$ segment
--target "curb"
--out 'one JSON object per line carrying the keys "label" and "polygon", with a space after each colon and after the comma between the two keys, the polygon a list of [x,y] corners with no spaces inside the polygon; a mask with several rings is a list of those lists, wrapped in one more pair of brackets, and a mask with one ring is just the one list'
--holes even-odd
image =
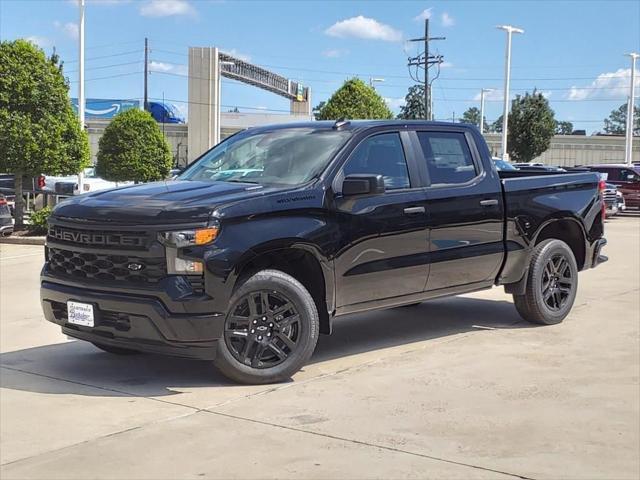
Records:
{"label": "curb", "polygon": [[5,237],[0,237],[0,244],[30,245],[45,245],[45,236],[21,237],[7,236]]}

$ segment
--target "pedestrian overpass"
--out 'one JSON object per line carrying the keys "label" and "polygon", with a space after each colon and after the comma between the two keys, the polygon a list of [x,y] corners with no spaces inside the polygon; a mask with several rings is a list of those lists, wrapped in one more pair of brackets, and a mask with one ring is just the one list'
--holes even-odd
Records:
{"label": "pedestrian overpass", "polygon": [[290,103],[290,114],[306,118],[311,119],[311,106],[310,89],[297,82],[241,59],[220,51],[215,47],[189,47],[188,78],[188,157],[190,162],[220,141],[221,78],[224,77],[254,86],[288,99]]}

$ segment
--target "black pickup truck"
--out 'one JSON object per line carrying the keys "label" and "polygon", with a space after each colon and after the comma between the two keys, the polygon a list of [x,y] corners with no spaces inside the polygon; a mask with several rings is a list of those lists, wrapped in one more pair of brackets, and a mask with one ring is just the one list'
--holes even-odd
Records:
{"label": "black pickup truck", "polygon": [[482,136],[473,126],[430,122],[341,121],[314,122],[254,128],[235,134],[200,157],[178,179],[88,194],[59,203],[51,218],[41,279],[41,299],[46,319],[60,325],[64,333],[116,354],[152,352],[213,361],[226,376],[243,383],[268,383],[290,378],[311,356],[320,333],[331,333],[333,320],[345,314],[413,304],[437,297],[460,294],[503,285],[523,318],[546,325],[563,321],[577,296],[578,273],[607,259],[599,253],[603,245],[603,202],[596,173],[497,172]]}

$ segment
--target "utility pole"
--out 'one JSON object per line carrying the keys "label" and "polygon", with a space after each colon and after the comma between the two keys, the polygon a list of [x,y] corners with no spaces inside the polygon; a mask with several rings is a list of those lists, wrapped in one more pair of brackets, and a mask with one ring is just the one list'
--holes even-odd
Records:
{"label": "utility pole", "polygon": [[145,37],[144,46],[144,99],[143,103],[145,112],[149,110],[148,101],[148,38]]}
{"label": "utility pole", "polygon": [[483,134],[484,128],[484,115],[485,97],[485,93],[488,93],[494,91],[491,89],[487,89],[483,88],[482,90],[481,88],[480,107],[480,126],[479,124],[480,133]]}
{"label": "utility pole", "polygon": [[635,103],[635,72],[636,60],[640,58],[640,54],[635,53],[626,54],[631,57],[631,72],[630,85],[629,102],[627,112],[625,151],[625,160],[627,165],[632,165],[633,138]]}
{"label": "utility pole", "polygon": [[[427,120],[432,120],[432,106],[430,98],[430,89],[429,74],[428,70],[431,65],[442,63],[444,57],[441,55],[432,56],[429,52],[429,42],[435,40],[445,40],[447,37],[429,37],[429,20],[428,17],[425,21],[425,30],[424,37],[412,39],[408,40],[411,42],[424,42],[424,53],[408,59],[408,67],[415,66],[424,68],[424,78],[423,82],[424,88],[424,96],[425,118]],[[419,81],[416,77],[412,79]]]}
{"label": "utility pole", "polygon": [[510,80],[511,56],[511,42],[513,33],[524,33],[524,30],[510,25],[503,25],[496,28],[504,30],[507,32],[507,40],[505,56],[505,73],[504,94],[503,115],[502,138],[502,159],[508,161],[507,145],[508,131],[509,98]]}

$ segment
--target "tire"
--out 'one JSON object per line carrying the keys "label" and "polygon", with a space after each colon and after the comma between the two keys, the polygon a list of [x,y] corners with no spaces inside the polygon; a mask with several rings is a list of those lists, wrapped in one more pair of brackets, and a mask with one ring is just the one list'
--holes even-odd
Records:
{"label": "tire", "polygon": [[229,303],[230,307],[225,319],[223,336],[218,343],[215,365],[225,376],[236,382],[246,384],[265,384],[285,381],[304,366],[311,356],[316,346],[319,333],[319,318],[315,302],[304,286],[293,277],[278,270],[263,270],[250,277],[234,292]]}
{"label": "tire", "polygon": [[559,324],[569,313],[575,300],[578,284],[578,270],[575,258],[571,249],[565,242],[555,239],[548,239],[535,246],[530,262],[526,287],[524,295],[513,295],[515,306],[521,317],[530,322],[545,325]]}
{"label": "tire", "polygon": [[103,344],[97,343],[93,343],[94,346],[103,351],[111,354],[120,355],[134,355],[142,353],[136,350],[119,347]]}

